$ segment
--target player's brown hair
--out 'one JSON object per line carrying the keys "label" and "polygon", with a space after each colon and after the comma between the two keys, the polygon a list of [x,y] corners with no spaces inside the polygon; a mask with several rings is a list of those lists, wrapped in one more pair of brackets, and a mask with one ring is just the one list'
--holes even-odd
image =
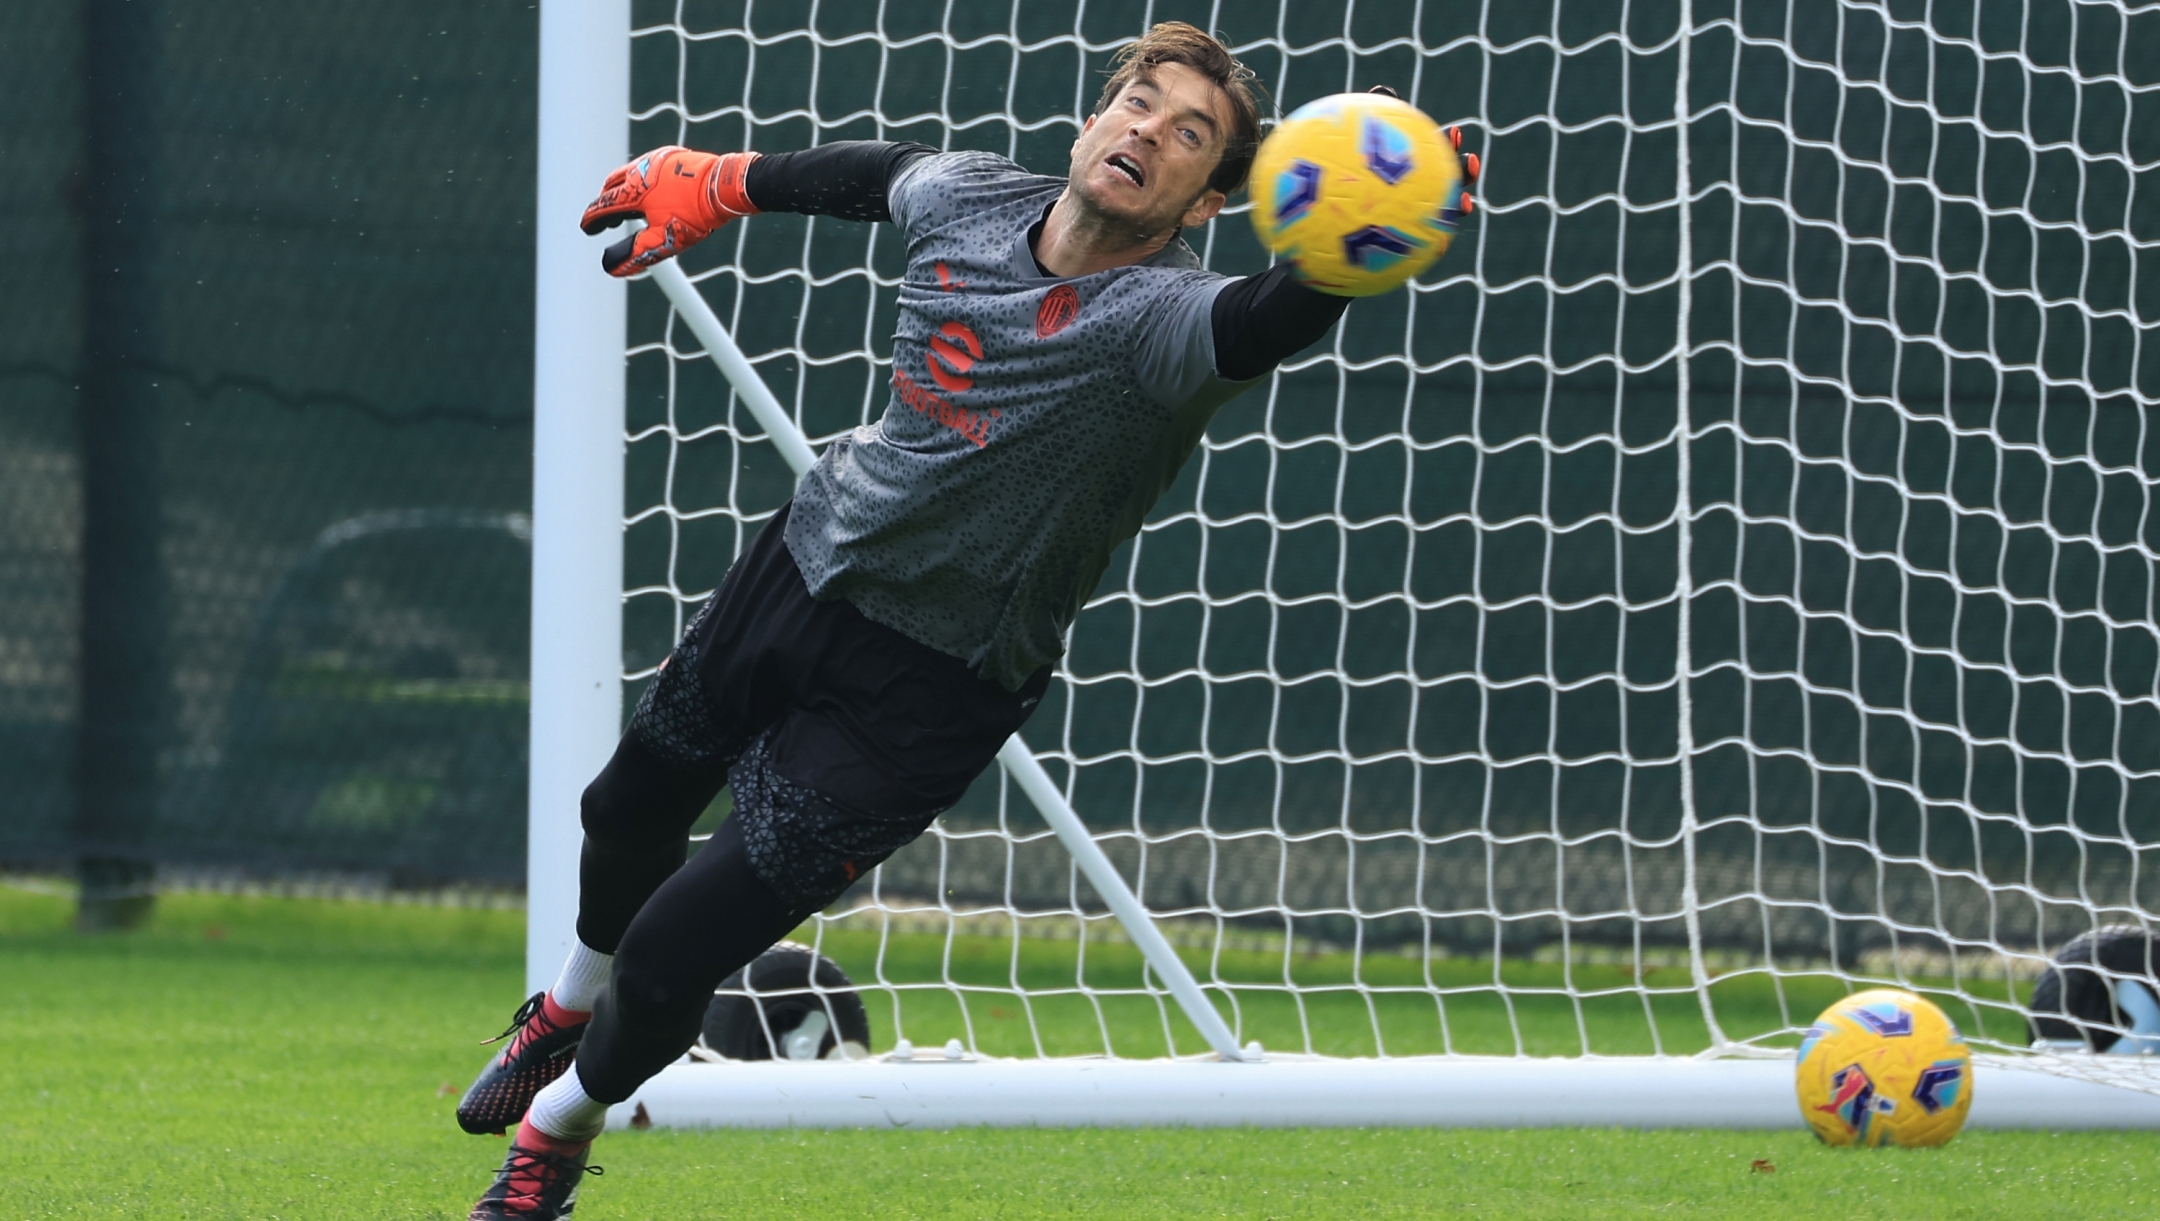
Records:
{"label": "player's brown hair", "polygon": [[1209,188],[1229,195],[1244,185],[1261,138],[1261,124],[1254,86],[1257,76],[1211,35],[1185,22],[1174,21],[1157,24],[1142,38],[1121,48],[1110,63],[1109,77],[1095,107],[1095,115],[1103,114],[1120,93],[1135,80],[1150,80],[1157,65],[1177,62],[1195,70],[1217,86],[1230,102],[1231,124],[1220,161],[1208,181]]}

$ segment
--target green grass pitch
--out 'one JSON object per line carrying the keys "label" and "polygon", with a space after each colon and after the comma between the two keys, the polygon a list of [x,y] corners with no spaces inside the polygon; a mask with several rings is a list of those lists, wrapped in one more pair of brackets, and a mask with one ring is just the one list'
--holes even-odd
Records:
{"label": "green grass pitch", "polygon": [[[519,998],[522,921],[517,913],[194,895],[166,896],[148,931],[90,939],[66,931],[70,905],[58,898],[0,886],[0,1218],[461,1218],[499,1160],[502,1142],[459,1134],[450,1118],[456,1095],[484,1055],[474,1041],[495,1032]],[[1967,1133],[1944,1150],[1859,1153],[1820,1149],[1796,1124],[1792,1131],[1106,1130],[660,1132],[612,1134],[595,1150],[608,1175],[589,1184],[577,1215],[592,1218],[1160,1218],[1629,1217],[2148,1218],[2155,1212],[2160,1133]],[[1520,1035],[1531,1051],[1628,1050],[1649,1024],[1622,1011],[1578,1019],[1564,1002],[1520,1006],[1513,1024],[1468,994],[1450,1007],[1448,1033],[1458,1050],[1504,1050]],[[1326,1002],[1307,1008],[1248,1004],[1247,1031],[1278,1047],[1295,1047],[1306,1029],[1320,1050],[1370,1051],[1372,1020],[1341,1022]],[[1121,1051],[1157,1055],[1165,1035],[1151,1004],[1132,1014],[1038,1010],[1050,1050],[1080,1051],[1107,1026]],[[1025,1050],[1016,1000],[990,991],[973,997],[967,1014],[985,1051]],[[1437,1014],[1406,999],[1379,1021],[1391,1052],[1438,1050]],[[904,1032],[921,1044],[962,1033],[953,1003],[905,994]],[[955,974],[992,984],[1010,976],[1009,942],[957,943]],[[887,972],[896,979],[939,961],[941,940],[918,936],[887,944]],[[1718,1000],[1721,1021],[1769,1020],[1778,998],[1737,986]],[[1073,967],[1048,943],[1021,963],[1022,978],[1071,981]],[[842,930],[827,945],[861,978],[875,939]],[[1109,952],[1090,960],[1090,982],[1120,983],[1137,968]],[[880,1044],[893,1038],[891,999],[871,997]],[[1659,1031],[1684,1042],[1685,1013],[1659,1008]],[[1348,968],[1323,956],[1297,964],[1316,981]],[[1234,967],[1282,972],[1280,960]]]}

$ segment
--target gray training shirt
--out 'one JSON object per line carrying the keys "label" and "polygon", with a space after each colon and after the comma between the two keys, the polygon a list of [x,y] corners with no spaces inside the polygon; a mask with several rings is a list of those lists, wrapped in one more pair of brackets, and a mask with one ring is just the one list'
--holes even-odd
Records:
{"label": "gray training shirt", "polygon": [[917,159],[895,175],[888,192],[891,215],[910,243],[893,352],[892,396],[881,419],[832,444],[800,484],[784,537],[813,595],[848,600],[869,618],[973,665],[983,677],[1016,691],[1036,669],[1062,656],[1067,631],[1121,542],[1132,536],[1197,445],[1215,409],[1249,385],[1217,379],[1210,310],[1228,278],[1201,269],[1190,248],[1176,239],[1146,263],[1063,280],[1042,275],[1027,236],[1067,184],[986,153],[951,153]]}

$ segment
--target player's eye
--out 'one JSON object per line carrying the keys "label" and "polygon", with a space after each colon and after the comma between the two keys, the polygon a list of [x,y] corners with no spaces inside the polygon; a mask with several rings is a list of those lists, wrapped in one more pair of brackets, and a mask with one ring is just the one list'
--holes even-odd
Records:
{"label": "player's eye", "polygon": [[1201,144],[1201,139],[1197,132],[1189,128],[1180,129],[1181,135],[1189,145],[1196,147]]}

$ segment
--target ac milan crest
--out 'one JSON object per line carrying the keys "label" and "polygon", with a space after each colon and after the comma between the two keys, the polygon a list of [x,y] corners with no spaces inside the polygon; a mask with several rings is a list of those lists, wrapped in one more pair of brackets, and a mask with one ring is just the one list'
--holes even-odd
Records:
{"label": "ac milan crest", "polygon": [[1053,288],[1044,298],[1039,308],[1036,324],[1036,334],[1038,338],[1047,338],[1062,330],[1073,321],[1080,309],[1078,292],[1069,284],[1060,284]]}

